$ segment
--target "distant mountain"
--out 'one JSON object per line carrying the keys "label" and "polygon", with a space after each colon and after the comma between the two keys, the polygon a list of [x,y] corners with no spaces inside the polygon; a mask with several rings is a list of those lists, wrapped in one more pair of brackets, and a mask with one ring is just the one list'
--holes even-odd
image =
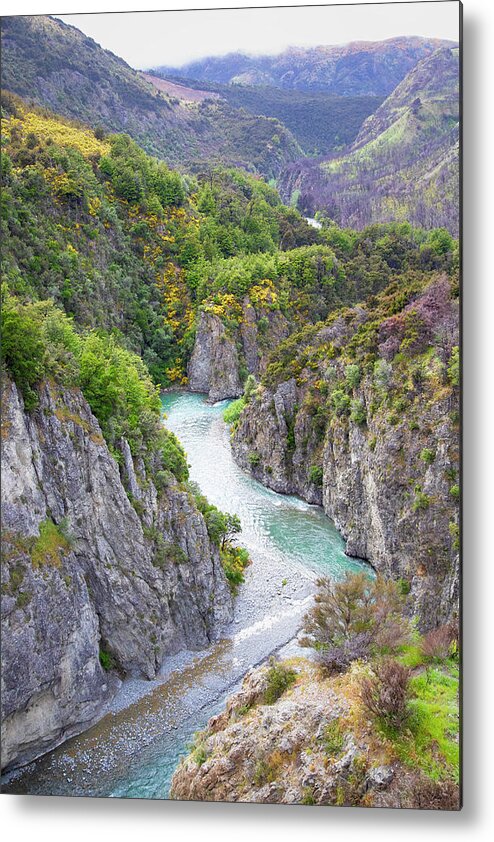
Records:
{"label": "distant mountain", "polygon": [[[193,80],[182,77],[172,79],[161,79],[160,83],[170,94],[189,100],[210,97],[220,97],[236,108],[242,108],[253,114],[279,119],[293,134],[305,153],[311,155],[322,155],[331,153],[353,143],[364,121],[382,103],[384,96],[342,96],[321,92],[289,91],[271,86],[260,87],[240,85],[225,85],[214,82]],[[157,77],[146,76],[152,79]]]}
{"label": "distant mountain", "polygon": [[459,169],[459,58],[458,48],[442,48],[423,60],[412,70],[383,103],[364,123],[348,154],[316,163],[300,161],[288,167],[281,179],[282,192],[287,196],[296,190],[300,208],[310,214],[321,208],[343,225],[360,228],[372,222],[383,222],[403,219],[427,228],[443,226],[458,235]]}
{"label": "distant mountain", "polygon": [[337,46],[320,46],[312,48],[291,48],[276,56],[253,56],[240,53],[232,53],[225,56],[205,58],[185,65],[179,68],[166,66],[155,68],[160,76],[179,76],[224,84],[239,84],[251,86],[274,86],[285,90],[318,91],[346,96],[388,96],[415,65],[442,46],[454,46],[452,41],[415,37],[400,37],[378,42],[358,42]]}
{"label": "distant mountain", "polygon": [[75,28],[49,16],[1,18],[2,52],[2,87],[38,105],[46,106],[57,113],[109,131],[128,133],[148,152],[174,165],[184,165],[193,169],[200,168],[205,161],[240,166],[268,177],[276,177],[283,166],[303,154],[293,136],[278,120],[255,116],[213,96],[199,101],[186,103],[162,90],[111,52],[103,49],[94,41]]}

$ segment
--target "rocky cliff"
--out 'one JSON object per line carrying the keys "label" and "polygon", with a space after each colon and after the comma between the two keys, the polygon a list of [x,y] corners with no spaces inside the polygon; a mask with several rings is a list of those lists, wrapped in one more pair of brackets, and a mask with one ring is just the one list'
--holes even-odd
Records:
{"label": "rocky cliff", "polygon": [[258,376],[265,368],[269,351],[289,334],[289,323],[281,311],[274,311],[261,307],[254,307],[247,295],[243,301],[238,320],[232,323],[226,312],[223,318],[212,310],[200,310],[194,347],[188,368],[189,388],[195,392],[207,393],[210,400],[214,401],[241,396],[243,389],[243,381],[249,373]]}
{"label": "rocky cliff", "polygon": [[232,599],[216,548],[210,542],[203,518],[191,498],[169,474],[158,491],[153,479],[153,465],[133,459],[125,439],[121,443],[120,471],[80,390],[64,390],[49,384],[41,386],[39,408],[27,414],[15,385],[6,380],[3,401],[3,474],[2,490],[4,563],[2,569],[2,763],[6,769],[20,766],[88,727],[101,713],[119,682],[111,667],[122,673],[154,677],[166,653],[205,646],[231,616]]}
{"label": "rocky cliff", "polygon": [[451,781],[438,784],[430,781],[418,763],[404,763],[392,742],[379,733],[358,699],[359,683],[367,668],[357,663],[343,676],[324,677],[310,661],[296,659],[285,663],[285,669],[291,669],[295,683],[273,703],[266,703],[266,692],[269,688],[271,666],[265,665],[247,674],[240,691],[228,699],[225,711],[210,719],[206,730],[198,735],[191,753],[182,760],[172,779],[171,798],[187,800],[232,801],[315,805],[459,809],[458,787]]}
{"label": "rocky cliff", "polygon": [[[398,315],[390,295],[378,297],[378,305],[357,307],[331,317],[326,325],[309,329],[297,348],[282,349],[241,416],[233,437],[233,452],[238,463],[266,485],[281,493],[297,493],[312,503],[321,503],[347,540],[347,554],[368,559],[378,570],[395,579],[403,579],[422,628],[431,628],[446,620],[458,607],[458,528],[459,398],[454,365],[458,335],[458,306],[447,278],[440,277],[419,293],[396,291],[406,301]],[[395,314],[383,319],[382,312],[387,306]]]}

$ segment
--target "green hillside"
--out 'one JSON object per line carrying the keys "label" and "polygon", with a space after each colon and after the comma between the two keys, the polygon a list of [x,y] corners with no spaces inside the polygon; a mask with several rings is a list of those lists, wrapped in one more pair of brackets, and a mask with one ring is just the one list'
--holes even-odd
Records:
{"label": "green hillside", "polygon": [[236,109],[224,101],[208,101],[186,104],[158,90],[121,59],[105,50],[78,30],[54,18],[45,16],[2,17],[2,87],[38,105],[46,106],[57,113],[109,131],[128,133],[148,152],[174,165],[200,166],[204,160],[243,167],[274,178],[284,164],[301,156],[301,150],[290,132],[275,119],[255,118],[248,112]]}
{"label": "green hillside", "polygon": [[189,87],[217,93],[233,107],[242,108],[255,115],[262,115],[279,119],[293,134],[304,152],[309,155],[318,155],[327,154],[353,143],[364,121],[383,102],[383,97],[375,96],[341,96],[320,92],[288,91],[272,86],[251,87],[242,84],[226,85],[177,77],[175,81]]}
{"label": "green hillside", "polygon": [[360,228],[369,223],[406,220],[426,228],[441,226],[448,228],[454,235],[458,235],[459,173],[459,58],[457,49],[443,48],[418,64],[385,101],[366,121],[348,153],[330,158],[320,165],[306,166],[303,162],[288,167],[282,180],[284,193],[288,195],[295,189],[300,190],[300,207],[310,211],[314,208],[305,206],[308,201],[325,210],[329,216],[342,224]]}

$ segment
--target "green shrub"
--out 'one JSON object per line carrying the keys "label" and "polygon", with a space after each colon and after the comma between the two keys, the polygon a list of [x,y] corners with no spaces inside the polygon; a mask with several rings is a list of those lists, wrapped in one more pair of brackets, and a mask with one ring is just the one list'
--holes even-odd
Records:
{"label": "green shrub", "polygon": [[350,418],[355,424],[362,425],[366,423],[367,417],[365,406],[361,399],[356,399],[351,401],[351,409]]}
{"label": "green shrub", "polygon": [[449,491],[450,495],[456,500],[460,500],[460,488],[458,484],[456,484],[450,487]]}
{"label": "green shrub", "polygon": [[261,458],[259,454],[255,452],[250,452],[248,455],[248,460],[250,465],[254,468],[256,467],[260,464]]}
{"label": "green shrub", "polygon": [[425,510],[429,508],[430,504],[430,497],[425,493],[419,490],[416,492],[412,507],[414,511]]}
{"label": "green shrub", "polygon": [[346,394],[346,392],[341,389],[336,389],[332,391],[330,398],[332,405],[335,411],[338,415],[342,415],[348,412],[350,408],[351,402],[350,396]]}
{"label": "green shrub", "polygon": [[236,595],[239,585],[244,582],[244,570],[250,563],[250,558],[248,552],[245,548],[231,546],[230,544],[225,544],[220,553],[221,563],[233,594]]}
{"label": "green shrub", "polygon": [[267,759],[262,758],[257,761],[254,771],[253,779],[254,783],[257,787],[261,787],[268,783],[272,783],[276,778],[279,772],[280,764],[271,762]]}
{"label": "green shrub", "polygon": [[330,757],[340,754],[344,746],[344,737],[341,731],[340,723],[338,719],[334,719],[328,724],[324,730],[323,739],[324,752]]}
{"label": "green shrub", "polygon": [[28,411],[34,409],[38,402],[38,397],[35,388],[45,374],[46,369],[43,358],[45,349],[40,326],[32,316],[29,308],[22,305],[9,295],[4,286],[2,293],[1,326],[1,346],[2,362],[6,364],[23,396],[25,406]]}
{"label": "green shrub", "polygon": [[109,671],[115,669],[117,665],[114,656],[110,653],[104,649],[100,647],[99,654],[99,660],[102,667],[105,671]]}
{"label": "green shrub", "polygon": [[267,675],[267,685],[263,695],[263,703],[270,705],[277,701],[290,686],[295,682],[297,675],[295,671],[282,663],[277,661],[271,657],[270,666]]}
{"label": "green shrub", "polygon": [[246,400],[244,396],[243,396],[238,399],[232,402],[225,410],[223,414],[224,421],[228,424],[232,425],[236,425],[240,417],[241,413],[246,405]]}
{"label": "green shrub", "polygon": [[448,377],[451,385],[455,386],[459,386],[460,380],[460,361],[459,346],[453,347],[448,365]]}
{"label": "green shrub", "polygon": [[302,797],[300,803],[303,805],[315,805],[316,801],[314,793],[314,789],[310,786],[304,786],[302,793]]}
{"label": "green shrub", "polygon": [[69,541],[65,536],[60,528],[48,517],[46,520],[40,523],[39,530],[39,537],[36,539],[31,551],[31,560],[34,567],[41,567],[47,564],[57,567],[61,566],[62,559],[69,553],[71,548]]}
{"label": "green shrub", "polygon": [[429,465],[433,463],[435,459],[435,452],[428,448],[424,448],[421,452],[420,457],[422,461]]}
{"label": "green shrub", "polygon": [[169,430],[163,428],[159,431],[158,438],[158,450],[161,456],[163,469],[170,472],[180,482],[186,482],[189,477],[189,473],[187,459],[184,449],[175,435]]}
{"label": "green shrub", "polygon": [[312,465],[309,469],[309,481],[318,487],[322,487],[323,483],[323,467],[316,465]]}
{"label": "green shrub", "polygon": [[407,579],[401,578],[397,580],[397,584],[399,592],[402,596],[406,596],[410,593],[411,589],[411,583]]}
{"label": "green shrub", "polygon": [[388,389],[391,383],[393,370],[391,365],[386,359],[379,359],[375,361],[373,373],[374,377],[374,382],[377,388],[381,390],[385,390]]}
{"label": "green shrub", "polygon": [[361,374],[360,370],[360,366],[356,364],[350,364],[345,367],[345,377],[347,385],[351,388],[357,388],[360,383]]}

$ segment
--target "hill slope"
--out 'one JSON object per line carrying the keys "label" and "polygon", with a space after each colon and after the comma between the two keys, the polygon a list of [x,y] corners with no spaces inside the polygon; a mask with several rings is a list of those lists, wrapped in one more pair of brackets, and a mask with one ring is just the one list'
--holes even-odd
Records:
{"label": "hill slope", "polygon": [[274,178],[282,165],[300,156],[301,151],[291,133],[275,119],[257,118],[213,97],[202,102],[185,103],[159,90],[141,74],[131,68],[121,59],[102,48],[75,28],[47,16],[2,18],[2,87],[36,104],[48,107],[57,113],[111,131],[126,131],[147,151],[174,165],[184,164],[192,166],[206,159],[245,167]]}
{"label": "hill slope", "polygon": [[405,219],[424,227],[443,226],[458,235],[459,177],[459,57],[457,49],[443,48],[419,63],[366,122],[348,153],[321,163],[312,164],[301,162],[287,168],[282,181],[283,193],[288,196],[295,189],[300,190],[300,206],[309,212],[324,207],[331,217],[346,225],[360,228],[370,223]]}
{"label": "hill slope", "polygon": [[362,95],[387,96],[418,62],[442,46],[451,43],[437,39],[429,39],[417,37],[400,37],[378,42],[355,42],[343,45],[308,48],[291,48],[276,56],[251,56],[240,53],[232,53],[225,56],[204,58],[177,68],[162,66],[157,69],[161,75],[179,75],[203,81],[217,82],[223,84],[237,83],[244,85],[272,85],[286,90],[319,91],[347,96]]}
{"label": "hill slope", "polygon": [[224,85],[214,82],[206,82],[177,77],[173,80],[155,80],[179,98],[204,98],[209,95],[223,98],[233,107],[244,109],[253,114],[279,119],[293,134],[304,152],[311,155],[329,154],[353,143],[364,121],[383,102],[383,97],[366,95],[344,96],[322,92],[288,91],[272,86],[257,87],[237,84]]}

